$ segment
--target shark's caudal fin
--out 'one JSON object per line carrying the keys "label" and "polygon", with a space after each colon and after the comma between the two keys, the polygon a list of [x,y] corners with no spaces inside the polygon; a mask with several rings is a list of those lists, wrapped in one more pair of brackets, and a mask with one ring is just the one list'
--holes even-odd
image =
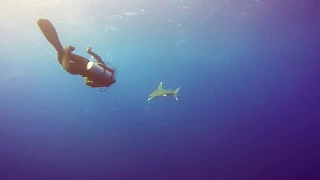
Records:
{"label": "shark's caudal fin", "polygon": [[178,101],[177,95],[179,91],[180,87],[179,87],[173,92],[174,94],[174,96],[177,101]]}

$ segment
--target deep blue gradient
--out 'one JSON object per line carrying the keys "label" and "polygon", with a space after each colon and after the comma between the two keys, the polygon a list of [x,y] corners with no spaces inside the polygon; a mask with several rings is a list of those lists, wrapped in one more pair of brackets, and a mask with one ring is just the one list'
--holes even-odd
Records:
{"label": "deep blue gradient", "polygon": [[[0,4],[0,84],[0,180],[83,180],[127,180],[144,180],[256,179],[316,179],[320,164],[318,135],[320,115],[319,63],[320,31],[316,5],[302,0],[287,1],[271,0],[187,0],[183,1],[165,0],[158,1],[144,0],[139,1],[111,0],[106,1],[56,0],[37,0],[23,1],[13,0]],[[92,46],[94,51],[118,69],[117,82],[103,93],[96,89],[86,87],[81,76],[73,76],[62,70],[55,57],[55,51],[42,35],[36,24],[38,18],[48,18],[55,26],[64,46],[71,45],[76,48],[75,53],[90,58],[85,52],[87,46]],[[149,95],[161,82],[166,89],[180,88],[177,101],[173,98],[158,98],[147,101]]]}

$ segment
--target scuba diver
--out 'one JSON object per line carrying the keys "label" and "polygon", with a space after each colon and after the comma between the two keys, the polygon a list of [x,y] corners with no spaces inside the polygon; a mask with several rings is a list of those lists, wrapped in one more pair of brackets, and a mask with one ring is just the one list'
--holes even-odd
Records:
{"label": "scuba diver", "polygon": [[57,33],[54,27],[50,21],[45,19],[38,19],[37,23],[42,32],[45,37],[54,48],[57,52],[57,58],[59,62],[62,66],[64,70],[73,75],[80,75],[84,77],[84,80],[87,86],[89,86],[93,88],[97,87],[101,87],[100,91],[103,92],[107,89],[102,91],[102,88],[105,87],[107,88],[116,82],[116,78],[115,77],[116,73],[116,69],[110,68],[103,62],[100,56],[93,52],[91,47],[87,47],[87,53],[94,57],[98,63],[95,63],[81,56],[71,53],[76,49],[72,46],[68,46],[64,48],[63,47],[60,41]]}

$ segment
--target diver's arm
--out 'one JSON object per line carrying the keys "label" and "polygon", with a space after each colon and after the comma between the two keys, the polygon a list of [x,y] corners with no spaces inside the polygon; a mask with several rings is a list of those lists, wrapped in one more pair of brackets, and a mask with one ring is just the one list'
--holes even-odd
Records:
{"label": "diver's arm", "polygon": [[106,66],[104,62],[102,60],[100,56],[90,50],[93,48],[89,47],[87,49],[87,53],[94,57],[98,63],[100,63]]}

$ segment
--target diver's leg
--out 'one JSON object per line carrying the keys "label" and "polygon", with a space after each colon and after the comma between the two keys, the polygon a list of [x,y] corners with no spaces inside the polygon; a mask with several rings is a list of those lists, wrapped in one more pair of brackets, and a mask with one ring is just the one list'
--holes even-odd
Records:
{"label": "diver's leg", "polygon": [[[87,59],[81,56],[71,53],[72,51],[73,50],[69,48],[71,47],[66,47],[65,50],[64,54],[61,60],[63,68],[69,73],[72,74],[78,74],[84,76],[85,76],[86,71],[86,67],[87,65],[90,61]],[[71,48],[73,48],[72,46]]]}
{"label": "diver's leg", "polygon": [[93,49],[91,47],[87,47],[87,53],[94,57],[97,61],[97,62],[105,65],[105,64],[102,60],[100,56],[90,50]]}
{"label": "diver's leg", "polygon": [[63,52],[63,47],[60,41],[57,33],[56,30],[50,21],[45,19],[39,19],[37,22],[38,25],[42,32],[45,37],[56,50],[58,52]]}
{"label": "diver's leg", "polygon": [[[61,56],[61,59],[58,59],[61,64],[66,71],[68,71],[70,66],[71,53],[74,49],[74,47],[70,46],[69,46],[65,48],[63,52],[63,55],[61,55],[63,56],[59,55],[59,50],[58,53],[58,58],[60,58]],[[60,53],[62,53],[61,51]]]}
{"label": "diver's leg", "polygon": [[86,76],[87,71],[86,68],[87,65],[90,61],[87,59],[81,56],[71,53],[70,54],[70,60],[72,61],[71,64],[69,60],[69,64],[70,63],[68,72],[72,74],[80,74],[78,75]]}
{"label": "diver's leg", "polygon": [[[39,19],[37,22],[38,25],[43,34],[50,44],[54,47],[57,52],[57,58],[60,64],[62,64],[64,69],[68,68],[68,64],[66,63],[69,55],[68,53],[65,53],[65,51],[60,41],[57,33],[54,27],[50,21],[45,19]],[[64,59],[64,61],[61,60]]]}
{"label": "diver's leg", "polygon": [[89,60],[81,56],[75,54],[71,54],[70,59],[72,61],[76,64],[81,64],[86,66],[87,64],[87,63],[91,62]]}

